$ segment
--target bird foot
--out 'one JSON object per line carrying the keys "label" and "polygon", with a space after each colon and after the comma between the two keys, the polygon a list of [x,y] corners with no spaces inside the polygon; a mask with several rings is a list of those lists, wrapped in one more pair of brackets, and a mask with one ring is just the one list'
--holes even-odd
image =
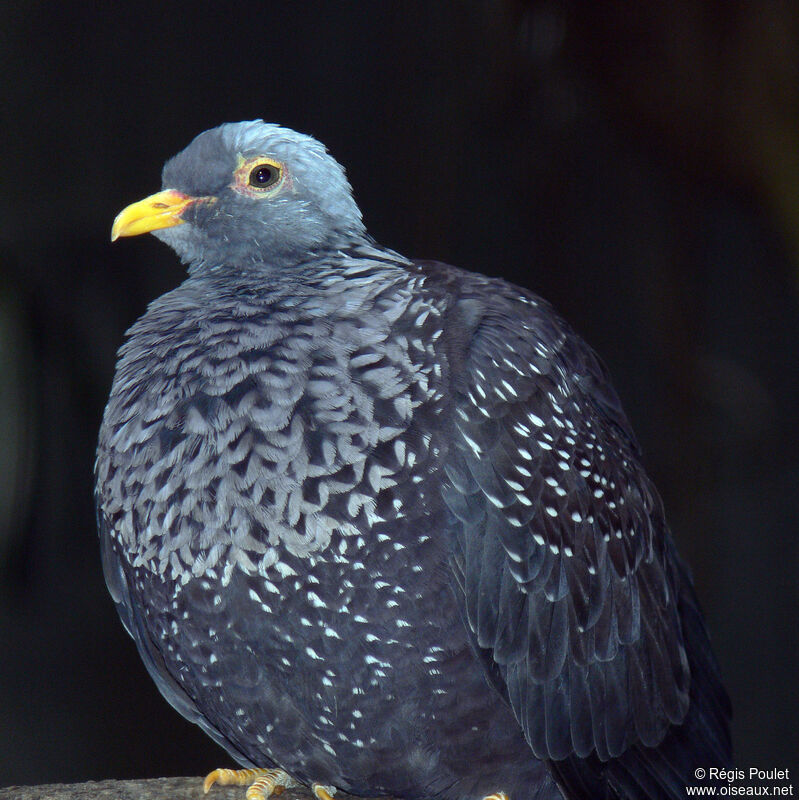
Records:
{"label": "bird foot", "polygon": [[[257,768],[253,769],[217,769],[207,775],[202,786],[206,794],[214,784],[225,785],[247,786],[246,800],[266,800],[270,797],[279,795],[287,788],[293,788],[301,784],[281,769]],[[311,788],[317,800],[333,800],[336,788],[318,783],[313,783]]]}
{"label": "bird foot", "polygon": [[322,785],[322,784],[316,782],[312,784],[311,788],[317,800],[333,800],[333,796],[336,791],[335,787]]}
{"label": "bird foot", "polygon": [[217,769],[207,775],[203,785],[204,793],[208,793],[213,784],[247,786],[246,800],[267,800],[270,796],[281,794],[285,789],[301,785],[282,769],[254,768],[256,769]]}

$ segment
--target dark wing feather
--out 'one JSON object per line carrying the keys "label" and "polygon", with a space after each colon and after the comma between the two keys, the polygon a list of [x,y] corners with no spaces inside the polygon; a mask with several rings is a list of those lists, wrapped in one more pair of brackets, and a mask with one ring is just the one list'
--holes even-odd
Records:
{"label": "dark wing feather", "polygon": [[488,668],[502,677],[507,697],[536,756],[543,759],[594,758],[598,764],[619,757],[631,748],[658,746],[671,728],[685,722],[689,706],[690,672],[677,595],[686,579],[678,565],[658,495],[640,465],[638,446],[605,370],[593,352],[540,299],[498,280],[459,288],[471,306],[481,297],[483,314],[469,313],[477,321],[454,373],[458,394],[455,407],[456,445],[448,456],[445,500],[455,518],[454,568],[463,589],[466,620],[479,651],[494,661]]}
{"label": "dark wing feather", "polygon": [[[148,672],[163,696],[182,716],[201,727],[215,742],[229,752],[231,756],[244,766],[256,766],[230,743],[199,711],[194,701],[170,672],[157,645],[148,632],[138,606],[131,601],[128,583],[129,578],[123,566],[127,562],[117,556],[110,527],[102,511],[96,507],[102,564],[106,583],[124,626],[135,642],[141,658]],[[167,606],[167,599],[162,599],[161,606]]]}

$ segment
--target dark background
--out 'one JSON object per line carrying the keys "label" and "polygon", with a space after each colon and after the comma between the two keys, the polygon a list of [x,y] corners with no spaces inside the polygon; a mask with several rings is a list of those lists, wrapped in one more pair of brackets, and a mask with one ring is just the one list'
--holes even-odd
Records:
{"label": "dark background", "polygon": [[109,244],[110,221],[123,206],[160,188],[160,165],[199,132],[221,122],[262,117],[318,136],[346,166],[370,230],[378,240],[413,257],[433,257],[521,283],[548,297],[607,360],[663,498],[681,551],[691,564],[735,710],[734,735],[740,767],[799,766],[796,676],[799,464],[796,416],[799,405],[799,4],[677,1],[665,3],[512,2],[147,3],[4,3],[0,31],[0,648],[0,784],[204,773],[231,760],[161,700],[118,620],[102,581],[92,509],[92,472],[95,438],[123,332],[153,298],[183,279],[176,257],[150,236]]}

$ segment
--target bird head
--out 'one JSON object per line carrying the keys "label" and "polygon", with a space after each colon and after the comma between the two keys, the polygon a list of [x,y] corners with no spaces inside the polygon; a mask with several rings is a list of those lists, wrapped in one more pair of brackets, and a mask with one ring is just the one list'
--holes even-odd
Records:
{"label": "bird head", "polygon": [[173,248],[190,268],[223,265],[245,268],[279,266],[304,262],[310,254],[366,238],[362,217],[343,169],[321,143],[309,136],[260,120],[225,124],[200,134],[186,148],[164,164],[161,191],[129,206],[114,219],[111,239],[150,232]]}

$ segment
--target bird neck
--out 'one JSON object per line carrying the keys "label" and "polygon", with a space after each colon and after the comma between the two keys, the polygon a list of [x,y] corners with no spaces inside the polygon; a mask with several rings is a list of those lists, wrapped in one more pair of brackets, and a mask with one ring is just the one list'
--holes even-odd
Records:
{"label": "bird neck", "polygon": [[191,270],[187,285],[193,287],[192,293],[212,304],[225,297],[230,301],[241,300],[261,306],[292,308],[316,316],[326,313],[335,313],[335,309],[347,309],[350,313],[357,308],[369,309],[378,295],[394,287],[417,279],[412,262],[393,252],[365,241],[361,243],[348,242],[345,247],[308,253],[305,260],[291,263],[256,263],[243,265],[196,263]]}
{"label": "bird neck", "polygon": [[215,248],[208,246],[196,255],[192,253],[185,261],[189,275],[200,275],[205,274],[222,275],[235,280],[237,276],[258,280],[270,275],[278,275],[283,279],[289,275],[299,275],[308,271],[313,272],[318,265],[333,263],[340,254],[350,252],[373,243],[366,233],[331,231],[323,240],[302,248],[292,249],[283,249],[268,247],[247,247],[238,252],[228,249],[215,258]]}

